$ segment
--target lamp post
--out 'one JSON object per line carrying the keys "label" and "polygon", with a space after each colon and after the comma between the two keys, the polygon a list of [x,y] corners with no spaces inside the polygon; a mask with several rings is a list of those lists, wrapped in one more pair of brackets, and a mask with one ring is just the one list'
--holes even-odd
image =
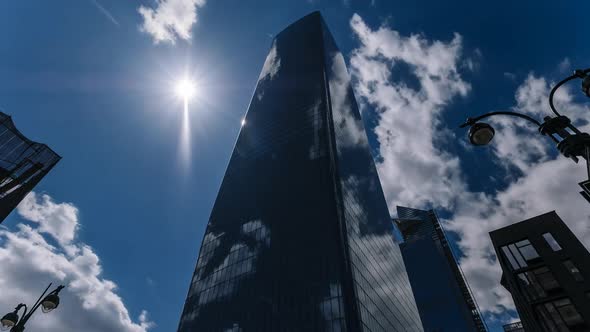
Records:
{"label": "lamp post", "polygon": [[468,118],[465,123],[461,124],[459,128],[470,127],[468,135],[470,142],[474,145],[480,146],[489,144],[494,136],[495,132],[491,125],[479,121],[485,118],[497,115],[503,115],[517,117],[524,119],[536,125],[540,133],[545,136],[549,136],[557,145],[557,148],[565,157],[570,158],[577,163],[580,157],[586,159],[586,163],[589,180],[580,183],[584,191],[580,193],[590,202],[590,135],[579,130],[572,124],[569,118],[559,113],[556,109],[553,102],[554,95],[558,88],[567,82],[576,79],[582,79],[582,90],[586,96],[590,97],[590,68],[582,70],[575,70],[574,73],[556,84],[552,89],[549,96],[549,105],[555,116],[545,116],[542,122],[522,113],[505,111],[491,112],[483,114],[473,118]]}
{"label": "lamp post", "polygon": [[[20,332],[24,331],[26,322],[27,322],[35,311],[41,306],[44,313],[47,313],[58,307],[60,300],[58,294],[64,288],[63,284],[59,286],[44,297],[52,284],[51,282],[29,311],[26,305],[21,303],[16,307],[14,311],[6,314],[0,320],[0,328],[2,331],[6,331],[10,329],[10,332]],[[24,310],[22,318],[19,321],[19,317],[18,313],[24,306]]]}

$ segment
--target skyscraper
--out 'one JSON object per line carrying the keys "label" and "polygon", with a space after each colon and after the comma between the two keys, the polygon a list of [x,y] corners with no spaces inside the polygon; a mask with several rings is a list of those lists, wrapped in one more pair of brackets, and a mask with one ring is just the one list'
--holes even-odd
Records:
{"label": "skyscraper", "polygon": [[10,116],[0,111],[0,224],[20,202],[41,180],[55,165],[62,158],[50,148],[44,144],[33,142],[23,135],[15,126]]}
{"label": "skyscraper", "polygon": [[427,211],[397,206],[398,218],[394,220],[401,232],[404,241],[400,246],[409,278],[423,325],[425,331],[485,332],[486,328],[470,290],[453,254],[437,216],[433,210]]}
{"label": "skyscraper", "polygon": [[572,332],[590,331],[590,253],[554,211],[489,232],[491,237],[499,263],[503,271],[501,283],[511,294],[525,330],[545,332]]}
{"label": "skyscraper", "polygon": [[209,220],[179,326],[180,331],[423,331],[399,248],[392,239],[392,225],[343,58],[319,13],[315,12],[291,25],[275,37],[265,62]]}

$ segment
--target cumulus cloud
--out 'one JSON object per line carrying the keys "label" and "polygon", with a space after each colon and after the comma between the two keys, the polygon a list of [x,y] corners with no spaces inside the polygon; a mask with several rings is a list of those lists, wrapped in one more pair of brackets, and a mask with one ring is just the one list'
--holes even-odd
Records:
{"label": "cumulus cloud", "polygon": [[69,244],[74,238],[78,225],[78,210],[73,204],[67,203],[55,203],[50,196],[45,194],[41,195],[32,192],[24,198],[17,208],[19,215],[28,220],[39,224],[38,231],[49,234],[59,241],[63,245]]}
{"label": "cumulus cloud", "polygon": [[[587,203],[578,192],[577,183],[587,178],[585,168],[562,156],[555,153],[555,146],[549,138],[537,134],[535,127],[524,121],[500,118],[493,120],[495,126],[499,126],[492,148],[493,153],[498,162],[508,167],[512,166],[519,170],[518,174],[512,174],[512,178],[506,189],[500,191],[492,197],[481,194],[475,199],[471,196],[461,200],[448,227],[460,235],[459,245],[465,255],[461,262],[462,266],[474,288],[481,306],[487,311],[500,314],[507,308],[512,310],[514,306],[508,294],[498,283],[501,273],[487,233],[491,231],[554,209],[584,244],[588,247],[590,243],[590,228],[588,224],[590,217],[587,208]],[[515,92],[515,104],[510,110],[530,115],[539,119],[548,114],[548,96],[551,84],[544,78],[529,74]],[[572,120],[579,123],[590,110],[587,106],[574,102],[573,94],[566,88],[555,95],[556,108],[565,110]],[[585,131],[590,130],[590,125],[583,125],[578,128]]]}
{"label": "cumulus cloud", "polygon": [[[379,142],[377,164],[385,195],[392,212],[397,204],[422,208],[447,209],[453,216],[444,222],[445,228],[459,235],[459,246],[462,252],[461,265],[480,307],[487,317],[507,322],[514,319],[514,305],[509,293],[500,285],[501,269],[497,263],[488,232],[554,209],[587,247],[590,243],[590,215],[587,210],[587,204],[579,194],[577,183],[586,178],[585,168],[557,154],[554,144],[549,138],[540,136],[535,127],[523,120],[498,117],[491,119],[497,130],[491,149],[493,159],[503,167],[508,176],[506,185],[492,193],[470,192],[458,157],[452,155],[439,143],[441,131],[451,138],[449,127],[440,120],[446,106],[458,97],[467,96],[471,87],[461,76],[461,69],[469,70],[469,66],[460,66],[466,61],[462,53],[462,38],[457,33],[448,41],[429,40],[425,35],[404,36],[386,25],[373,30],[357,14],[349,22],[360,44],[352,53],[350,62],[356,96],[379,119],[373,130]],[[515,91],[514,104],[509,110],[525,113],[540,120],[546,115],[550,115],[547,99],[550,88],[554,83],[541,76],[529,74]],[[590,109],[576,102],[570,90],[566,86],[555,95],[555,104],[586,132],[590,127],[583,119]],[[419,83],[412,86],[396,76],[396,68],[402,65],[409,69],[409,75]]]}
{"label": "cumulus cloud", "polygon": [[62,284],[67,287],[60,293],[61,300],[59,308],[40,319],[33,318],[26,326],[30,329],[50,332],[89,331],[113,331],[144,332],[154,325],[149,321],[147,311],[141,311],[136,320],[132,319],[120,296],[116,294],[116,283],[102,277],[102,268],[99,258],[90,246],[82,242],[76,241],[76,231],[79,225],[78,210],[72,203],[56,203],[50,196],[30,193],[16,210],[22,218],[30,223],[17,224],[15,232],[0,227],[0,264],[3,268],[0,278],[0,288],[2,292],[0,299],[0,310],[10,311],[20,302],[32,304],[39,295],[43,287],[49,283]]}
{"label": "cumulus cloud", "polygon": [[[460,175],[458,158],[435,147],[433,136],[435,129],[439,129],[437,135],[444,131],[439,118],[444,107],[455,97],[467,95],[471,86],[462,79],[458,69],[461,63],[462,37],[456,33],[449,42],[431,41],[421,35],[402,36],[396,31],[384,26],[374,30],[367,26],[360,16],[355,14],[351,20],[350,24],[360,43],[360,47],[354,50],[350,61],[352,74],[355,78],[355,90],[358,98],[374,107],[378,113],[379,123],[374,129],[380,145],[378,150],[381,161],[377,164],[387,202],[392,207],[398,205],[421,206],[431,202],[439,206],[451,207],[455,194],[464,190]],[[410,87],[404,82],[392,79],[393,71],[396,66],[408,65],[412,74],[419,82],[419,88]]]}
{"label": "cumulus cloud", "polygon": [[140,30],[150,35],[155,43],[168,42],[174,44],[177,39],[186,40],[190,40],[192,36],[191,30],[193,25],[197,22],[197,11],[199,7],[204,7],[206,0],[156,0],[156,5],[155,9],[141,5],[137,11],[142,15],[143,21]]}

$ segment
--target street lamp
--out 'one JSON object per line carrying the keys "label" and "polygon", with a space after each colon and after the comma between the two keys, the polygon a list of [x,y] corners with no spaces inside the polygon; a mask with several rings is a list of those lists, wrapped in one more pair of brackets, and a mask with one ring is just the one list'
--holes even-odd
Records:
{"label": "street lamp", "polygon": [[[0,328],[2,331],[6,331],[10,329],[10,332],[20,332],[24,331],[26,322],[27,322],[35,311],[41,306],[44,313],[49,312],[58,307],[59,303],[59,292],[65,287],[61,285],[44,297],[43,297],[51,286],[51,282],[35,303],[28,314],[27,311],[27,306],[21,303],[16,307],[14,311],[6,314],[0,320]],[[24,307],[23,317],[19,320],[18,312]]]}
{"label": "street lamp", "polygon": [[486,113],[473,118],[468,118],[465,123],[461,124],[459,128],[470,127],[468,135],[470,142],[474,145],[480,146],[489,144],[494,136],[495,132],[491,125],[478,121],[491,116],[500,115],[504,115],[522,118],[536,125],[539,131],[543,135],[548,136],[557,144],[557,148],[565,157],[570,158],[577,163],[579,157],[586,159],[587,168],[589,180],[580,183],[584,190],[583,196],[590,201],[590,134],[580,132],[571,122],[569,118],[559,113],[554,106],[553,99],[554,95],[558,88],[567,82],[576,79],[582,79],[582,91],[590,98],[590,68],[582,70],[575,70],[574,73],[556,84],[552,89],[549,96],[549,105],[556,117],[547,116],[543,118],[543,123],[527,115],[515,112],[502,111]]}

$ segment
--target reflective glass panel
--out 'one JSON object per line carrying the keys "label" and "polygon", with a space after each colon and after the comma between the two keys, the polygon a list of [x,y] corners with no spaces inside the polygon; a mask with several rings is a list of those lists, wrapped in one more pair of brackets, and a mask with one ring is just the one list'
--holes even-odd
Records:
{"label": "reflective glass panel", "polygon": [[531,271],[533,272],[536,277],[539,283],[545,291],[549,291],[560,288],[560,286],[556,279],[554,277],[550,270],[546,267],[536,269]]}
{"label": "reflective glass panel", "polygon": [[513,269],[515,270],[520,268],[519,264],[518,263],[510,251],[507,246],[505,246],[501,248],[505,256],[508,260],[512,268]]}
{"label": "reflective glass panel", "polygon": [[576,281],[581,282],[584,280],[584,279],[580,271],[571,260],[567,260],[563,262],[563,263],[566,268],[574,278]]}
{"label": "reflective glass panel", "polygon": [[558,251],[562,249],[558,242],[555,239],[551,233],[544,233],[543,236],[546,241],[552,249],[554,251]]}
{"label": "reflective glass panel", "polygon": [[525,246],[519,247],[520,254],[521,253],[525,260],[529,261],[539,257],[538,253],[537,252],[531,244]]}

